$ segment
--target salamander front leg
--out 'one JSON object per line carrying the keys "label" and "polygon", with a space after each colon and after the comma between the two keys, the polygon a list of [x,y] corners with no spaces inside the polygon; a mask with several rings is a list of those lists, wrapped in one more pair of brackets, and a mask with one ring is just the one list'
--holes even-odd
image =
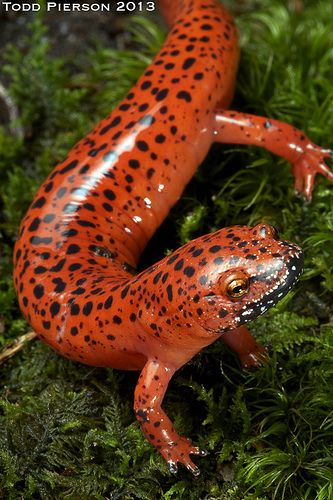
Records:
{"label": "salamander front leg", "polygon": [[238,356],[244,368],[256,367],[260,367],[267,361],[268,357],[266,349],[255,340],[246,326],[243,325],[238,328],[232,330],[222,335],[222,339]]}
{"label": "salamander front leg", "polygon": [[191,444],[187,438],[180,437],[174,429],[170,420],[161,407],[162,401],[169,382],[175,370],[156,360],[148,360],[140,375],[137,386],[136,385],[134,408],[143,432],[147,438],[158,450],[162,455],[168,464],[169,468],[172,473],[177,473],[178,469],[177,463],[180,462],[195,476],[199,475],[200,471],[196,465],[190,460],[190,454],[205,456],[207,452]]}
{"label": "salamander front leg", "polygon": [[263,147],[275,154],[284,158],[292,164],[295,181],[295,189],[297,193],[302,193],[307,200],[311,199],[312,192],[314,185],[315,176],[320,173],[333,183],[333,173],[324,162],[324,158],[332,158],[333,154],[332,150],[321,148],[310,141],[303,132],[288,124],[273,119],[227,110],[216,110],[215,118],[214,141],[225,143],[257,145]]}

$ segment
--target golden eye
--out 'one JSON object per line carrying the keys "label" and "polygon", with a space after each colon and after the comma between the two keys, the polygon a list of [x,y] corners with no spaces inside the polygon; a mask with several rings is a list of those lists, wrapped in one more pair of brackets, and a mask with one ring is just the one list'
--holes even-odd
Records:
{"label": "golden eye", "polygon": [[227,286],[227,293],[230,297],[235,298],[241,297],[243,295],[247,292],[248,286],[248,280],[241,278],[239,279],[233,279]]}

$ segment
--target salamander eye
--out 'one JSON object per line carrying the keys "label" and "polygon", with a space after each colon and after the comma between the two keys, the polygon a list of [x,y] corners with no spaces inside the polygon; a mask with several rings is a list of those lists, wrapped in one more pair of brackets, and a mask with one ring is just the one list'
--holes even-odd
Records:
{"label": "salamander eye", "polygon": [[237,298],[242,296],[247,292],[248,288],[248,280],[243,278],[238,278],[240,279],[233,279],[227,286],[226,290],[228,295],[233,298]]}
{"label": "salamander eye", "polygon": [[265,239],[266,238],[278,239],[279,238],[279,234],[277,229],[273,226],[269,224],[265,223],[258,223],[254,228],[254,232],[258,234],[261,238]]}

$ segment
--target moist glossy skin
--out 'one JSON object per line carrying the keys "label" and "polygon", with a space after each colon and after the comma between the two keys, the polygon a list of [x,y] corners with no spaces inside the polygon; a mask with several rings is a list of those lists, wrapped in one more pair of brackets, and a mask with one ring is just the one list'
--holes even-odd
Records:
{"label": "moist glossy skin", "polygon": [[70,151],[63,163],[57,166],[40,188],[22,223],[14,254],[14,280],[22,312],[42,340],[66,357],[92,365],[141,371],[135,394],[135,412],[145,434],[167,461],[172,472],[176,472],[179,461],[197,476],[199,470],[190,459],[190,454],[205,455],[203,451],[178,435],[160,405],[172,374],[204,347],[222,337],[238,354],[244,366],[258,366],[266,357],[265,350],[255,342],[244,325],[279,301],[297,280],[302,267],[302,252],[296,245],[278,240],[274,230],[266,224],[228,228],[192,241],[137,276],[130,273],[146,244],[178,198],[214,141],[260,145],[290,161],[295,175],[296,189],[310,199],[315,175],[320,172],[332,181],[333,176],[322,160],[332,153],[311,143],[301,131],[277,121],[227,110],[233,93],[238,57],[237,36],[233,20],[220,3],[213,0],[187,0],[160,3],[172,28],[162,49],[134,87],[112,113]]}

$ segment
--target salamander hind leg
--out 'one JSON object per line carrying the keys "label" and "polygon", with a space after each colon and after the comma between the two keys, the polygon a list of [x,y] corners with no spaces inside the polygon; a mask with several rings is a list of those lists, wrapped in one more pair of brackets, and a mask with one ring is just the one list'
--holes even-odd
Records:
{"label": "salamander hind leg", "polygon": [[161,454],[168,464],[170,472],[177,473],[178,469],[178,463],[182,463],[192,474],[196,476],[200,474],[200,469],[191,461],[190,454],[205,456],[207,452],[192,444],[187,438],[179,436],[175,430],[170,420],[162,409],[161,404],[169,382],[175,370],[155,360],[149,360],[142,371],[135,391],[135,398],[134,407],[136,416],[140,423],[143,432],[147,438]]}
{"label": "salamander hind leg", "polygon": [[227,110],[216,110],[215,117],[214,139],[216,142],[255,145],[262,147],[283,158],[291,163],[295,180],[295,191],[302,194],[310,202],[314,185],[314,181],[317,174],[321,174],[333,183],[333,173],[325,163],[325,158],[333,158],[333,151],[329,149],[324,149],[311,142],[303,132],[288,124],[273,119]]}

